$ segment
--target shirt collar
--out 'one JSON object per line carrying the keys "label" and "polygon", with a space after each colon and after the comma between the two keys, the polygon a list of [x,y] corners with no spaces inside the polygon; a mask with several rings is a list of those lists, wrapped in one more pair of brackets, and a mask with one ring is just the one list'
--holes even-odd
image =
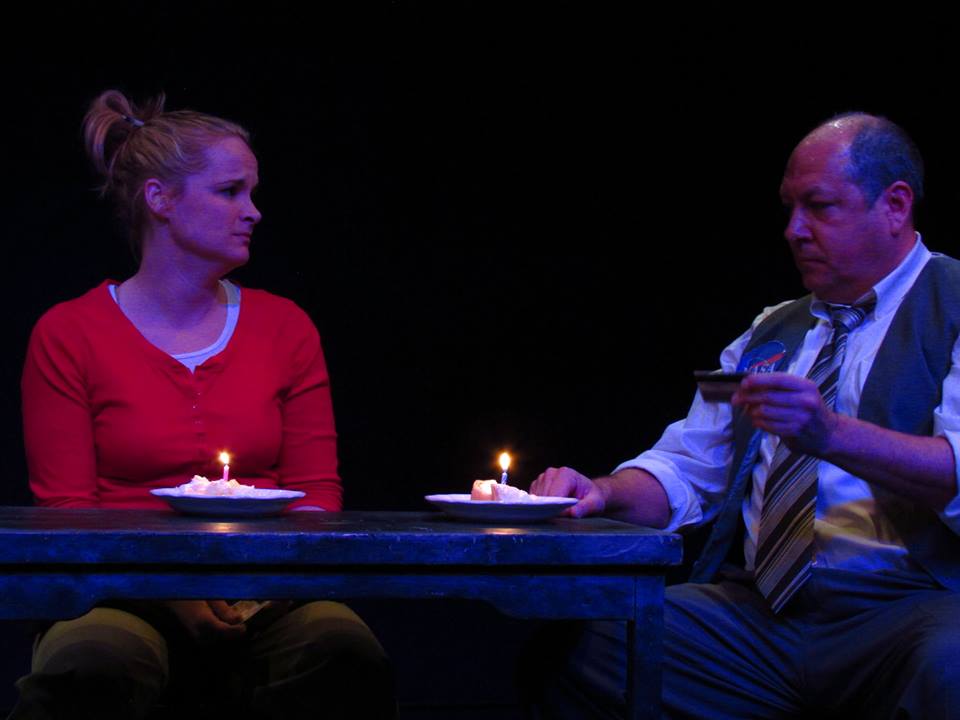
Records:
{"label": "shirt collar", "polygon": [[[914,246],[901,263],[886,276],[873,286],[872,291],[876,296],[876,306],[873,312],[875,318],[882,317],[898,307],[903,297],[912,286],[925,265],[932,255],[923,243],[919,231]],[[828,304],[814,296],[810,309],[811,314],[822,319],[829,319],[830,315]],[[867,297],[869,292],[857,301],[859,302]]]}

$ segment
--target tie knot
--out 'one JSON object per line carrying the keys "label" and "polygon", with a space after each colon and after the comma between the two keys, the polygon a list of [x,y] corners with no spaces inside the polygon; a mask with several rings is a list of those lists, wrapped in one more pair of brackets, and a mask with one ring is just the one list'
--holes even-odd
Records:
{"label": "tie knot", "polygon": [[829,307],[831,324],[835,330],[840,330],[845,333],[849,333],[858,326],[873,309],[876,304],[876,299],[873,295],[856,304],[851,306],[839,305],[832,305]]}

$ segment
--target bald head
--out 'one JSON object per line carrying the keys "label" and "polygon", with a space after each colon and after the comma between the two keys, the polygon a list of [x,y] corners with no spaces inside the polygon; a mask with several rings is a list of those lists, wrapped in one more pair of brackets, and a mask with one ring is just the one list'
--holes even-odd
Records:
{"label": "bald head", "polygon": [[845,164],[844,170],[845,176],[861,190],[868,205],[872,206],[887,187],[898,181],[907,183],[913,192],[914,204],[922,200],[924,189],[924,167],[922,158],[916,146],[904,130],[888,119],[864,113],[848,113],[832,118],[816,128],[802,140],[797,149],[822,141],[832,141]]}
{"label": "bald head", "polygon": [[851,303],[861,297],[900,263],[915,243],[912,215],[915,194],[909,179],[922,188],[922,174],[910,174],[912,163],[904,163],[893,148],[903,148],[903,139],[912,148],[909,138],[893,124],[880,118],[859,114],[835,118],[818,127],[803,139],[790,156],[780,188],[781,199],[790,216],[785,234],[805,286],[826,302]]}

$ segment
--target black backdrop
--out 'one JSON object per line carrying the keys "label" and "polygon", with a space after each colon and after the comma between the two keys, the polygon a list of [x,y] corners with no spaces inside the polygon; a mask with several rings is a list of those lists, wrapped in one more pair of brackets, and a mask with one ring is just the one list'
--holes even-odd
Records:
{"label": "black backdrop", "polygon": [[2,502],[27,502],[17,386],[31,324],[53,303],[79,295],[108,276],[121,279],[134,270],[124,243],[94,192],[79,140],[79,123],[89,99],[110,86],[140,97],[166,90],[169,108],[190,107],[235,119],[251,129],[260,162],[262,223],[255,234],[251,263],[234,275],[240,282],[291,297],[309,312],[321,331],[331,372],[347,508],[417,509],[424,493],[465,491],[475,477],[493,476],[496,452],[506,447],[516,455],[515,481],[524,487],[547,464],[566,464],[597,474],[651,444],[667,422],[682,415],[692,396],[691,370],[716,367],[719,349],[742,331],[761,307],[801,294],[782,235],[777,187],[786,155],[806,130],[832,113],[859,108],[888,115],[912,133],[927,157],[929,194],[919,222],[932,249],[960,254],[954,211],[958,204],[955,30],[939,18],[781,19],[726,10],[603,8],[600,4],[386,3],[308,11],[282,1],[254,6],[213,3],[185,7],[134,2],[67,13],[46,5],[7,25],[7,49],[3,121],[6,348],[2,362]]}

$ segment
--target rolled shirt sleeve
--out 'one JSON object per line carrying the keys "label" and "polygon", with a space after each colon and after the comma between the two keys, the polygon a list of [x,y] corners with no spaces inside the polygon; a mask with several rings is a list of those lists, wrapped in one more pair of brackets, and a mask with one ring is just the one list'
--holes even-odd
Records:
{"label": "rolled shirt sleeve", "polygon": [[939,515],[943,522],[955,533],[960,535],[960,463],[958,459],[960,455],[960,339],[954,346],[952,357],[952,366],[943,384],[942,404],[934,411],[934,435],[944,437],[952,446],[955,462],[955,478],[958,491]]}

